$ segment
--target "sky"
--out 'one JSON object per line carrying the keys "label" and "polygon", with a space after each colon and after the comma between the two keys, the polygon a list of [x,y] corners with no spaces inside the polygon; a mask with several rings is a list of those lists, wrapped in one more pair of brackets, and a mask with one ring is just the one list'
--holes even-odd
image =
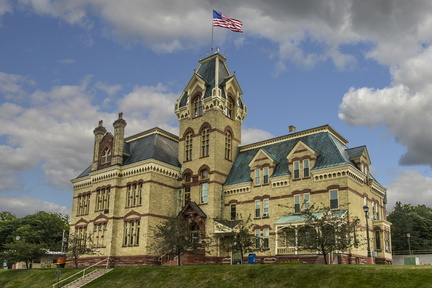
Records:
{"label": "sky", "polygon": [[[346,138],[349,148],[366,145],[372,161],[371,172],[378,182],[388,188],[388,212],[398,200],[405,204],[432,206],[432,81],[432,2],[428,0],[319,0],[220,0],[170,0],[81,0],[67,1],[45,0],[0,0],[0,211],[8,211],[20,217],[42,211],[70,214],[73,192],[70,180],[77,177],[92,161],[94,129],[102,119],[109,132],[120,111],[127,122],[125,137],[157,126],[178,135],[178,122],[174,112],[174,106],[201,59],[217,47],[227,59],[227,64],[240,83],[248,114],[243,124],[242,145],[288,134],[288,126],[293,125],[300,131],[328,124]],[[212,9],[242,21],[244,33],[237,33],[221,27],[212,27]]]}

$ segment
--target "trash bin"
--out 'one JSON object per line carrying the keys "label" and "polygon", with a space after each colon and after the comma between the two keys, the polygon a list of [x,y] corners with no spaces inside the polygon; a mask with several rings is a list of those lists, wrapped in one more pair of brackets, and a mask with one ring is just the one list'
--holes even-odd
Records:
{"label": "trash bin", "polygon": [[64,268],[66,263],[66,259],[62,258],[58,258],[60,259],[57,259],[56,266],[58,268]]}
{"label": "trash bin", "polygon": [[252,253],[251,252],[248,256],[248,264],[256,264],[256,254]]}

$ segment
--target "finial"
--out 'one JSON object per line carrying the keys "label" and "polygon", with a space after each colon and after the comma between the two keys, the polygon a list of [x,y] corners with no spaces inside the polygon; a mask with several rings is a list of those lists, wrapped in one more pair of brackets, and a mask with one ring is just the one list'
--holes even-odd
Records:
{"label": "finial", "polygon": [[102,127],[103,123],[103,120],[99,120],[99,127]]}
{"label": "finial", "polygon": [[118,119],[122,119],[123,117],[123,112],[120,112],[118,115]]}

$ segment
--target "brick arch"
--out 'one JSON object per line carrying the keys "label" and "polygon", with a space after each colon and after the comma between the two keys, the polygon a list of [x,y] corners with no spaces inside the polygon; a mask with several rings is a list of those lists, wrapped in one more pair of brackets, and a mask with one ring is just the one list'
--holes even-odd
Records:
{"label": "brick arch", "polygon": [[199,134],[201,134],[203,130],[203,129],[208,128],[211,130],[212,130],[212,126],[207,122],[204,122],[201,126],[199,130]]}
{"label": "brick arch", "polygon": [[191,133],[193,137],[195,134],[193,128],[189,127],[184,131],[182,138],[182,139],[179,140],[184,140],[187,134]]}

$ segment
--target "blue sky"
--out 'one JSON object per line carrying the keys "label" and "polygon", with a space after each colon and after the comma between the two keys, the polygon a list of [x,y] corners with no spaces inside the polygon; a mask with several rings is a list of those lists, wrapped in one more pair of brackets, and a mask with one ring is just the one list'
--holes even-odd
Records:
{"label": "blue sky", "polygon": [[40,210],[68,213],[72,202],[72,188],[70,182],[92,162],[93,130],[102,118],[108,131],[120,111],[127,122],[126,137],[156,126],[177,134],[178,123],[174,113],[174,104],[189,80],[200,59],[210,50],[212,33],[211,19],[213,8],[242,21],[244,33],[236,33],[220,27],[214,27],[214,46],[220,48],[231,71],[236,73],[249,112],[243,126],[243,144],[287,134],[289,125],[295,125],[298,131],[329,124],[349,140],[348,147],[366,145],[372,160],[372,171],[375,178],[388,189],[389,210],[397,200],[415,205],[424,204],[432,207],[432,180],[431,175],[432,153],[431,113],[432,7],[431,1],[360,1],[348,0],[296,1],[276,0],[203,1],[195,0],[162,2],[153,0],[105,1],[0,0],[0,211],[10,211],[20,217]]}

